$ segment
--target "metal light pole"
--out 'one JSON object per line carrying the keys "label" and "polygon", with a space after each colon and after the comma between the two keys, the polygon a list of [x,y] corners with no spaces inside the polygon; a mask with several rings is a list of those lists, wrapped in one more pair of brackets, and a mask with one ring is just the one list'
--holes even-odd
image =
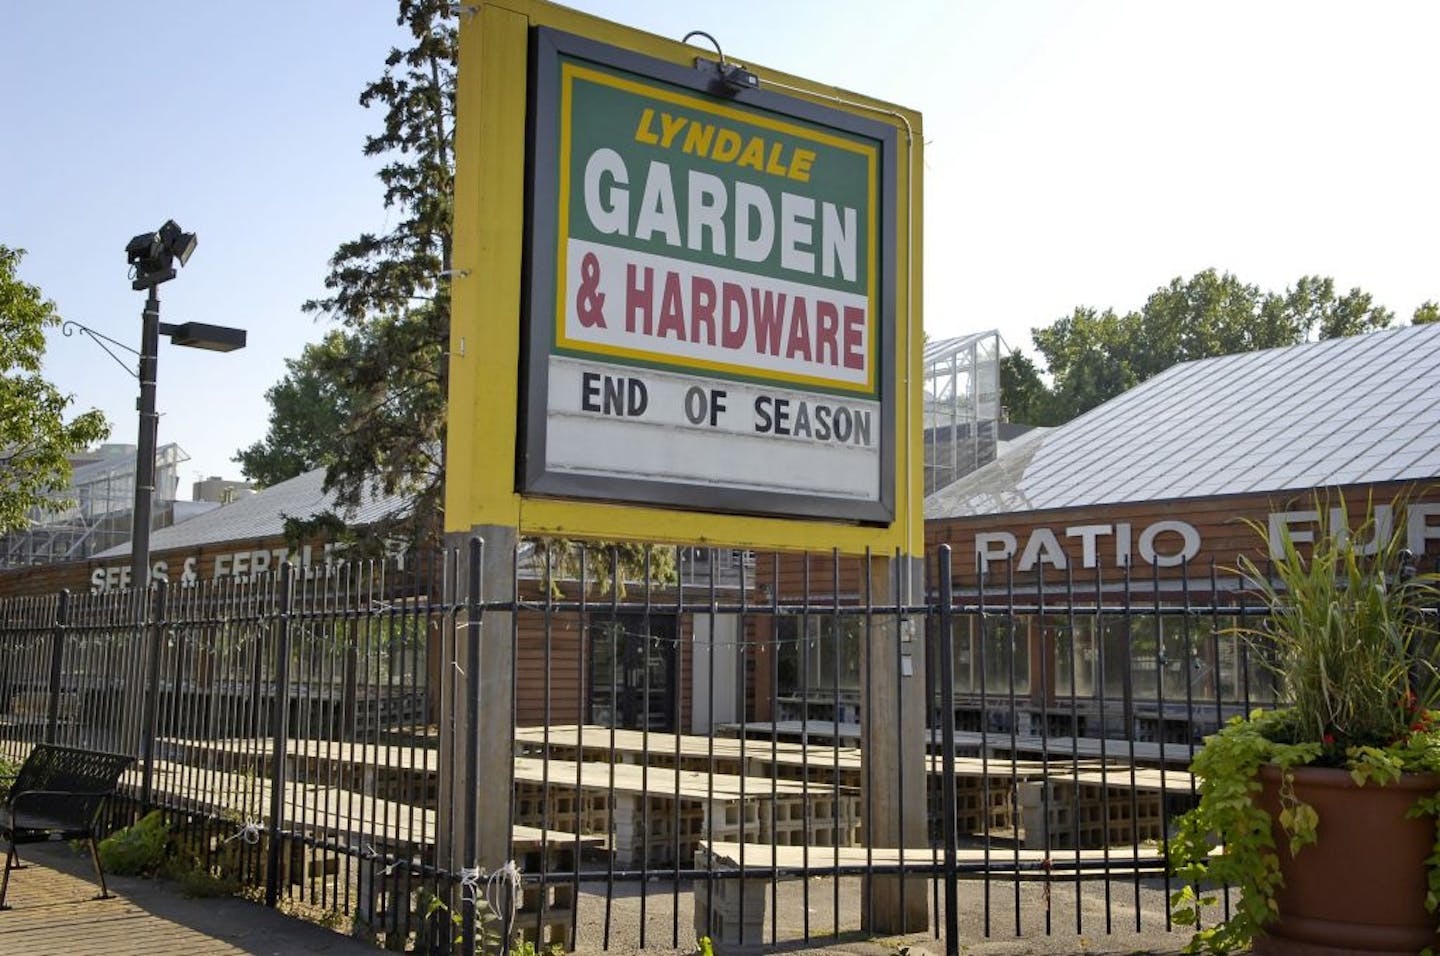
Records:
{"label": "metal light pole", "polygon": [[[78,332],[89,337],[140,382],[137,404],[139,418],[132,520],[130,582],[137,639],[134,657],[122,664],[127,689],[148,687],[149,705],[141,716],[142,694],[127,692],[118,727],[117,748],[125,750],[138,732],[145,776],[144,791],[148,798],[158,684],[164,592],[155,592],[153,615],[151,605],[150,541],[158,439],[156,392],[159,336],[166,334],[174,345],[226,352],[245,347],[247,334],[241,329],[190,322],[177,325],[161,323],[157,286],[176,277],[176,264],[183,266],[196,249],[197,239],[170,219],[156,231],[135,236],[125,247],[135,290],[148,292],[143,314],[140,351],[71,319],[62,323],[63,335]],[[116,355],[115,348],[138,356],[138,370]],[[149,643],[148,668],[143,651],[148,631]]]}
{"label": "metal light pole", "polygon": [[199,243],[195,235],[184,231],[171,219],[156,231],[135,236],[125,247],[133,278],[132,289],[149,291],[142,315],[142,330],[138,370],[140,390],[137,406],[139,417],[131,546],[131,587],[136,590],[137,617],[142,620],[146,610],[145,594],[151,584],[150,545],[157,445],[156,381],[159,335],[168,335],[174,345],[229,352],[246,346],[245,330],[199,323],[161,324],[158,285],[176,277],[175,264],[185,265]]}
{"label": "metal light pole", "polygon": [[[164,595],[163,589],[155,593],[153,617],[148,599],[151,593],[150,541],[158,439],[156,394],[159,335],[168,335],[174,344],[226,352],[245,347],[245,330],[191,323],[179,325],[161,324],[157,287],[177,275],[175,265],[185,266],[197,245],[196,235],[184,232],[173,220],[168,220],[158,231],[135,236],[125,247],[132,274],[132,289],[148,291],[143,314],[137,378],[140,386],[137,408],[139,416],[131,545],[131,581],[137,633],[136,652],[132,673],[137,678],[144,677],[144,694],[128,693],[121,728],[121,741],[131,741],[138,730],[143,777],[143,801],[149,804],[158,701]],[[141,659],[148,638],[148,662]]]}
{"label": "metal light pole", "polygon": [[139,415],[135,480],[135,494],[132,515],[131,564],[130,586],[137,590],[137,607],[143,614],[145,590],[150,586],[150,539],[155,478],[155,458],[157,451],[158,416],[156,409],[156,379],[158,359],[159,321],[160,304],[156,285],[149,285],[147,299],[142,315],[142,329],[138,368],[140,389],[137,407]]}

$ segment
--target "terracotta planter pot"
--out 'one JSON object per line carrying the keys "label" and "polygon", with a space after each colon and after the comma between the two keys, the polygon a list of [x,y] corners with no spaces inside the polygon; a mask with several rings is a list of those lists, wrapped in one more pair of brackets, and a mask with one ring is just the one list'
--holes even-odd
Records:
{"label": "terracotta planter pot", "polygon": [[[1407,819],[1405,814],[1419,796],[1440,791],[1440,775],[1408,775],[1390,786],[1357,786],[1345,770],[1302,767],[1294,771],[1295,796],[1314,807],[1319,816],[1317,842],[1290,856],[1287,837],[1277,822],[1273,826],[1285,887],[1276,895],[1280,916],[1255,943],[1253,952],[1269,954],[1416,954],[1427,946],[1440,947],[1436,915],[1425,910],[1426,877],[1425,860],[1434,844],[1435,826],[1431,818]],[[1260,804],[1278,820],[1280,773],[1276,767],[1262,767]]]}

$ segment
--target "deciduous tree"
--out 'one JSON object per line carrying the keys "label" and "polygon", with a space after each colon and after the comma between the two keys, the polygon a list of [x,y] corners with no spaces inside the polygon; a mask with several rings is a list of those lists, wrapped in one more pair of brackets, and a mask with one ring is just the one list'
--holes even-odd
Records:
{"label": "deciduous tree", "polygon": [[72,400],[41,375],[45,344],[44,329],[60,324],[53,303],[44,299],[40,289],[18,278],[18,266],[25,251],[0,245],[0,533],[26,528],[30,510],[57,511],[67,504],[61,495],[72,472],[67,457],[108,436],[110,428],[99,411],[92,410],[65,421],[65,413]]}
{"label": "deciduous tree", "polygon": [[1031,329],[1035,345],[1045,362],[1049,385],[1012,357],[1008,377],[1002,365],[1002,401],[1015,411],[1014,420],[1037,425],[1058,425],[1075,417],[1180,362],[1363,333],[1389,326],[1395,316],[1358,288],[1339,295],[1329,277],[1304,276],[1283,293],[1264,292],[1230,274],[1204,270],[1187,280],[1177,277],[1151,294],[1140,311],[1123,314],[1081,306],[1048,327]]}
{"label": "deciduous tree", "polygon": [[336,461],[340,435],[349,427],[352,419],[353,396],[333,370],[343,366],[353,344],[353,338],[338,330],[331,332],[320,342],[307,345],[299,358],[286,359],[286,377],[265,392],[270,406],[268,430],[264,438],[239,451],[234,457],[245,477],[262,487],[267,487],[319,467],[330,468]]}

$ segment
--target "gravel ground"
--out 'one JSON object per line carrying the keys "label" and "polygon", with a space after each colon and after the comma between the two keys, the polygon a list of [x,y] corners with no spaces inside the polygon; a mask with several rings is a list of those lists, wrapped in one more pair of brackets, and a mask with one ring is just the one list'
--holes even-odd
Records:
{"label": "gravel ground", "polygon": [[[988,897],[982,881],[962,881],[959,888],[960,953],[1005,956],[1024,954],[1103,954],[1178,953],[1189,938],[1181,928],[1166,929],[1164,883],[1159,880],[1143,880],[1138,889],[1132,881],[1111,884],[1108,903],[1103,882],[1087,882],[1081,887],[1078,931],[1075,884],[1053,887],[1048,898],[1039,883],[1019,883],[1018,912],[1015,882],[991,881]],[[762,945],[741,946],[723,938],[715,940],[716,953],[838,953],[885,956],[944,953],[945,945],[930,932],[876,940],[861,937],[862,903],[859,878],[784,880],[778,885],[772,923],[769,885],[760,890],[765,900]],[[588,955],[602,952],[636,954],[695,952],[692,896],[682,883],[677,909],[673,883],[652,883],[643,897],[636,885],[615,886],[608,924],[610,949],[606,951],[606,889],[603,883],[582,885],[578,952]],[[758,916],[747,903],[747,920]],[[931,897],[931,913],[940,909]],[[640,946],[643,909],[644,943]]]}

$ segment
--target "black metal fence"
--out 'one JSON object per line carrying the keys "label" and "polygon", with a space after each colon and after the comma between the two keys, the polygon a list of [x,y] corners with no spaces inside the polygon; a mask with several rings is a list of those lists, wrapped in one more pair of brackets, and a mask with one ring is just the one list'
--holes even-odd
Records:
{"label": "black metal fence", "polygon": [[[931,931],[953,951],[969,936],[1170,932],[1162,856],[1170,820],[1195,800],[1191,748],[1227,718],[1272,700],[1273,682],[1260,652],[1231,631],[1264,610],[1216,574],[1137,579],[952,581],[947,551],[933,556],[928,591],[911,583],[901,560],[680,549],[672,555],[675,572],[600,590],[593,581],[625,577],[617,560],[601,576],[586,555],[561,574],[550,552],[517,548],[501,602],[477,592],[478,543],[469,553],[413,555],[408,564],[340,563],[150,591],[140,616],[130,592],[0,599],[0,754],[18,760],[39,740],[137,754],[115,822],[161,808],[198,868],[278,904],[296,900],[393,949],[442,952],[518,941],[585,949],[744,943],[774,945],[871,933]],[[477,689],[484,641],[509,641],[509,725],[480,725]],[[473,835],[502,816],[510,829],[504,852],[467,853]],[[509,778],[479,777],[482,756],[511,754]]]}

